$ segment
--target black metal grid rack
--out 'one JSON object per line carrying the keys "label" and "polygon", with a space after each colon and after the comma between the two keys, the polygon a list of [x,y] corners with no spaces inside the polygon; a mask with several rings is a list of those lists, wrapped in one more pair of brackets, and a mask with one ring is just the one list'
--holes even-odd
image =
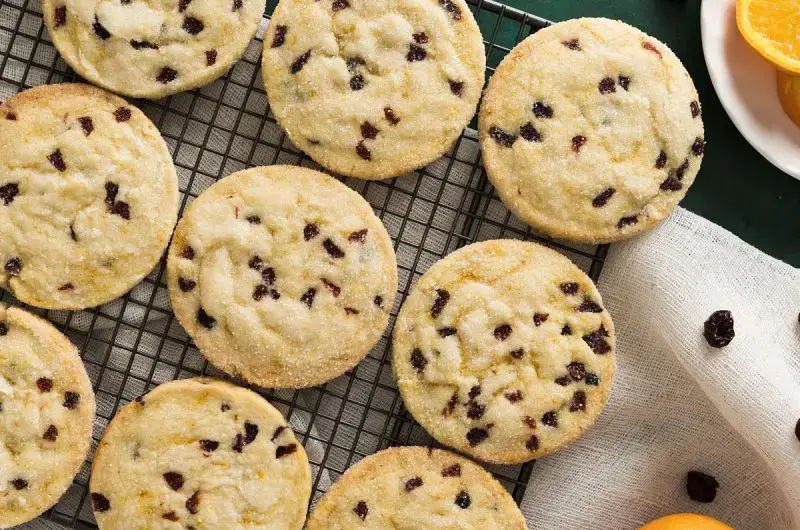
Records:
{"label": "black metal grid rack", "polygon": [[[387,181],[343,180],[369,201],[393,238],[399,269],[399,291],[387,331],[365,360],[346,374],[322,386],[301,390],[258,390],[286,416],[308,451],[313,477],[313,503],[337,477],[360,458],[391,445],[428,444],[432,441],[404,410],[389,366],[390,334],[398,308],[416,280],[438,259],[471,242],[500,237],[536,240],[560,250],[598,280],[608,247],[568,246],[533,233],[503,207],[486,179],[474,131],[466,130],[445,157],[412,174]],[[247,167],[280,163],[303,165],[320,169],[288,140],[271,115],[260,76],[261,35],[276,1],[269,0],[264,23],[243,57],[224,77],[204,88],[158,100],[136,102],[163,133],[177,166],[183,207],[218,178]],[[91,310],[73,312],[32,310],[54,322],[79,348],[96,393],[97,407],[93,436],[96,445],[117,409],[161,382],[203,374],[225,377],[204,360],[171,313],[162,261],[144,281],[118,300]],[[0,0],[0,100],[34,85],[79,80],[58,55],[46,32],[38,0]],[[549,23],[545,20],[489,0],[467,0],[482,29],[487,57],[487,77],[516,43]],[[88,496],[91,453],[69,490],[42,519],[75,528],[96,528]],[[520,503],[534,463],[517,466],[487,466]],[[18,303],[3,291],[0,301]]]}

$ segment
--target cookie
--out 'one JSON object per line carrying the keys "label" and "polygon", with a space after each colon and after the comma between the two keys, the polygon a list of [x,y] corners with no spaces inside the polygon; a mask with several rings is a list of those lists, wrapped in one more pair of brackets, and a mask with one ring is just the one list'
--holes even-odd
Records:
{"label": "cookie", "polygon": [[356,365],[379,339],[387,324],[397,286],[397,269],[391,238],[366,201],[357,193],[330,176],[309,169],[292,166],[256,167],[232,174],[210,187],[193,202],[178,224],[168,255],[168,285],[174,313],[206,358],[218,368],[264,387],[296,388],[322,384]]}
{"label": "cookie", "polygon": [[177,217],[178,203],[177,177],[167,146],[156,128],[142,112],[119,97],[86,84],[61,84],[32,88],[13,97],[0,106],[0,287],[12,292],[21,301],[39,307],[54,309],[78,309],[100,305],[124,294],[152,270],[164,251]]}
{"label": "cookie", "polygon": [[699,98],[690,76],[674,53],[665,44],[622,22],[605,19],[575,19],[544,28],[515,47],[499,66],[486,89],[479,120],[479,137],[486,171],[504,204],[524,221],[550,236],[579,242],[596,243],[616,241],[640,233],[664,219],[685,195],[701,166],[705,145]]}
{"label": "cookie", "polygon": [[42,0],[43,17],[51,39],[65,61],[80,75],[93,83],[130,97],[155,99],[207,84],[221,76],[240,58],[259,27],[265,8],[265,0],[100,0],[92,3],[81,0]]}
{"label": "cookie", "polygon": [[72,482],[90,448],[95,402],[91,384],[75,346],[50,323],[25,311],[0,304],[0,528],[10,528],[32,519],[54,505]]}
{"label": "cookie", "polygon": [[392,366],[406,407],[416,420],[438,441],[481,460],[497,463],[519,463],[543,456],[578,438],[596,419],[606,402],[615,374],[614,325],[593,282],[564,256],[535,243],[506,240],[495,240],[468,245],[436,263],[422,276],[400,310],[394,329]]}
{"label": "cookie", "polygon": [[483,85],[485,65],[483,42],[480,31],[467,4],[462,0],[322,0],[280,0],[265,34],[262,72],[272,111],[294,144],[323,166],[338,173],[364,179],[381,179],[402,175],[432,162],[447,151],[473,116]]}
{"label": "cookie", "polygon": [[150,529],[154,528],[235,529],[255,528],[302,529],[311,490],[310,466],[305,451],[279,411],[256,393],[220,380],[196,378],[165,383],[126,406],[116,414],[98,446],[92,469],[90,492],[94,514],[100,529]]}
{"label": "cookie", "polygon": [[398,447],[384,450],[365,458],[345,472],[317,504],[309,519],[307,530],[340,530],[366,528],[407,528],[525,530],[525,520],[509,493],[484,469],[467,459],[447,451],[422,447]]}

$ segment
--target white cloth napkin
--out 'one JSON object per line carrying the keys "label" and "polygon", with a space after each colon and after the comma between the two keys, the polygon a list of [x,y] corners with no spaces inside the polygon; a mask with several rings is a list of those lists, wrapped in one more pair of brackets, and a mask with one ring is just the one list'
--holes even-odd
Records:
{"label": "white cloth napkin", "polygon": [[[594,427],[575,444],[536,463],[522,506],[530,529],[630,529],[667,514],[681,512],[705,513],[728,523],[737,530],[800,529],[800,442],[793,433],[800,414],[800,272],[766,255],[716,225],[681,208],[662,225],[644,236],[612,246],[598,286],[616,326],[618,373],[609,403]],[[726,308],[734,314],[736,337],[724,350],[709,347],[702,335],[704,321],[713,311]],[[720,484],[715,501],[708,505],[689,500],[685,490],[686,472],[695,469],[714,476]]]}

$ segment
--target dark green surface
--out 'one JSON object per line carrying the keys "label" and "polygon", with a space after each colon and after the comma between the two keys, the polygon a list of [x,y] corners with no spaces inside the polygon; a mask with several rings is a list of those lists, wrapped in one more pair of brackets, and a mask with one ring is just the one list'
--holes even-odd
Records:
{"label": "dark green surface", "polygon": [[695,81],[701,100],[708,144],[701,172],[681,205],[726,228],[760,249],[795,266],[800,266],[800,182],[778,170],[757,153],[738,132],[717,99],[704,62],[700,32],[700,0],[504,0],[507,4],[554,21],[584,16],[600,16],[619,19],[636,26],[669,45],[683,62]]}

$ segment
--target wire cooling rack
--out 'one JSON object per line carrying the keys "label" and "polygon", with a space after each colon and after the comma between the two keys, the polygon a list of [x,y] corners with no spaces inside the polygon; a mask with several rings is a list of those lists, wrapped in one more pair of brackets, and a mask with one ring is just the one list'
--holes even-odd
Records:
{"label": "wire cooling rack", "polygon": [[[562,252],[598,280],[608,247],[567,246],[535,234],[502,206],[485,176],[474,129],[465,130],[445,157],[409,175],[386,181],[342,180],[365,196],[392,236],[399,266],[399,290],[388,328],[366,359],[346,374],[322,386],[301,390],[258,390],[285,415],[306,447],[312,467],[313,503],[348,467],[367,455],[392,445],[431,444],[432,440],[403,408],[390,368],[390,334],[398,308],[419,276],[441,257],[471,242],[495,238],[535,239]],[[272,164],[295,164],[321,169],[290,142],[270,112],[259,69],[263,34],[276,0],[270,0],[257,37],[229,73],[209,86],[156,101],[136,101],[161,131],[173,155],[179,177],[182,209],[217,179],[247,167]],[[32,310],[51,320],[77,345],[96,392],[97,412],[92,435],[95,446],[117,409],[158,384],[174,379],[204,375],[226,377],[206,362],[175,319],[169,305],[163,260],[142,283],[118,300],[91,310],[70,312]],[[0,100],[35,85],[80,80],[56,53],[44,26],[38,0],[0,0]],[[467,0],[482,30],[487,58],[487,77],[516,43],[549,23],[543,19],[491,1]],[[28,527],[96,528],[87,494],[92,453],[61,501]],[[515,466],[487,466],[520,503],[534,463]],[[20,304],[7,293],[0,292],[0,301]]]}

